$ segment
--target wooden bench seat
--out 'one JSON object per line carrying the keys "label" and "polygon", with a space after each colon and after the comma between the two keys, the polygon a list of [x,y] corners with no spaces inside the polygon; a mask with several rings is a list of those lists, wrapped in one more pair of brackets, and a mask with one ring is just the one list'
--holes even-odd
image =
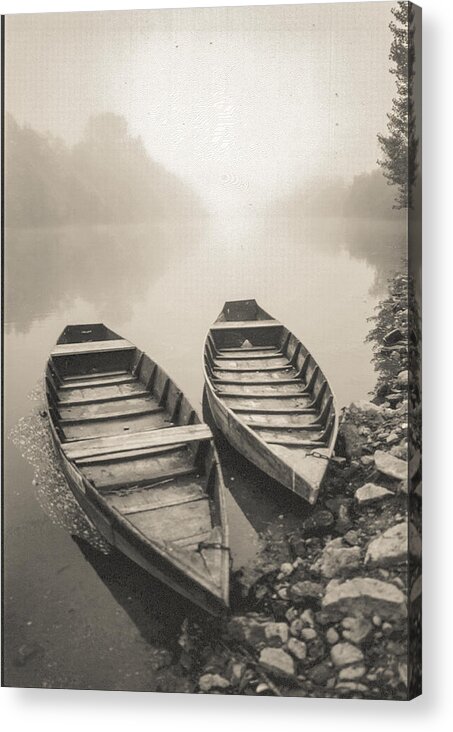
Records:
{"label": "wooden bench seat", "polygon": [[112,351],[131,350],[135,350],[135,346],[126,339],[111,339],[113,340],[99,341],[92,341],[77,343],[57,344],[50,353],[52,357],[66,356],[86,354],[91,354]]}
{"label": "wooden bench seat", "polygon": [[201,424],[187,425],[163,429],[152,430],[130,434],[117,435],[106,437],[75,441],[61,444],[67,458],[73,460],[98,455],[129,451],[145,448],[150,448],[212,439],[212,433],[207,424]]}
{"label": "wooden bench seat", "polygon": [[231,329],[241,329],[270,328],[282,327],[282,324],[276,320],[253,320],[249,321],[218,321],[211,326],[212,331]]}

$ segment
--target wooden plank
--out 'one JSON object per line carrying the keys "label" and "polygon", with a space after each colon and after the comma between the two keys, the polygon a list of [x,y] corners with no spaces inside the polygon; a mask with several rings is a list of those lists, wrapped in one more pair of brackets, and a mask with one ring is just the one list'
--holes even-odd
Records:
{"label": "wooden plank", "polygon": [[309,430],[300,430],[289,431],[281,429],[264,429],[256,428],[256,432],[267,444],[276,444],[304,448],[310,447],[312,449],[317,446],[323,447],[327,446],[322,438],[322,431],[312,432]]}
{"label": "wooden plank", "polygon": [[173,542],[179,547],[183,548],[188,551],[196,551],[200,543],[208,541],[210,538],[213,530],[208,530],[182,539],[176,540]]}
{"label": "wooden plank", "polygon": [[76,419],[111,413],[115,414],[120,412],[125,415],[129,413],[134,413],[141,409],[145,410],[150,409],[161,409],[151,395],[119,401],[118,400],[104,401],[91,404],[84,404],[76,406],[59,405],[59,414],[61,419],[77,420]]}
{"label": "wooden plank", "polygon": [[211,326],[211,331],[222,330],[252,329],[271,328],[280,328],[283,326],[279,321],[271,319],[273,320],[266,320],[258,321],[260,320],[244,321],[218,321]]}
{"label": "wooden plank", "polygon": [[273,353],[269,352],[264,355],[259,355],[251,353],[241,353],[235,351],[236,355],[215,355],[215,361],[255,361],[262,360],[266,361],[274,359],[284,359],[287,361],[286,355],[285,357],[283,353],[277,352]]}
{"label": "wooden plank", "polygon": [[203,440],[211,440],[213,436],[210,429],[205,423],[174,427],[170,429],[149,431],[128,435],[124,434],[93,440],[87,440],[71,443],[64,443],[62,447],[68,459],[74,459],[112,452],[118,452],[156,446],[161,446],[182,443],[188,443]]}
{"label": "wooden plank", "polygon": [[105,378],[87,378],[84,380],[79,379],[74,381],[67,380],[58,388],[61,390],[77,389],[91,387],[98,387],[108,385],[113,385],[129,383],[138,383],[136,378],[129,374],[130,375],[114,376],[109,376]]}
{"label": "wooden plank", "polygon": [[103,420],[90,420],[86,422],[79,421],[61,426],[67,441],[77,441],[92,440],[115,435],[121,438],[125,435],[131,435],[148,431],[158,431],[167,430],[173,426],[166,413],[163,409],[162,412],[157,413],[132,415],[125,415],[120,419],[109,417]]}
{"label": "wooden plank", "polygon": [[63,378],[63,383],[70,381],[77,381],[84,380],[88,378],[95,379],[107,377],[112,376],[119,376],[130,375],[130,372],[126,370],[118,370],[114,371],[110,371],[92,372],[79,375],[75,375]]}
{"label": "wooden plank", "polygon": [[156,414],[162,413],[165,411],[162,407],[154,406],[150,403],[150,405],[138,407],[134,409],[105,412],[100,412],[96,414],[88,414],[84,416],[70,416],[62,417],[59,422],[60,426],[64,426],[79,423],[85,423],[110,419],[121,419],[133,416]]}
{"label": "wooden plank", "polygon": [[290,406],[282,404],[274,407],[268,406],[260,406],[252,403],[237,405],[233,402],[226,405],[235,413],[240,414],[246,414],[252,412],[255,414],[274,415],[294,415],[315,414],[317,413],[314,408],[307,406]]}
{"label": "wooden plank", "polygon": [[[287,384],[300,383],[302,386],[302,382],[297,380],[295,376],[292,378],[274,378],[279,376],[274,372],[260,378],[248,378],[249,374],[237,374],[236,378],[222,377],[224,376],[219,375],[212,379],[213,382],[237,385],[237,384],[258,385],[264,385],[277,383],[283,385]],[[249,375],[253,376],[253,372]]]}
{"label": "wooden plank", "polygon": [[237,416],[249,426],[259,428],[289,428],[293,429],[302,428],[310,430],[321,430],[323,426],[313,420],[316,414],[303,412],[295,413],[255,413],[248,412]]}
{"label": "wooden plank", "polygon": [[134,513],[159,507],[175,505],[178,501],[185,502],[198,499],[206,495],[200,483],[196,481],[185,478],[180,478],[171,481],[165,485],[153,487],[146,489],[139,489],[122,495],[115,493],[106,496],[107,502],[123,514]]}
{"label": "wooden plank", "polygon": [[239,347],[216,349],[219,354],[227,353],[231,355],[233,353],[237,353],[240,355],[250,353],[254,353],[258,354],[259,352],[268,353],[270,352],[279,353],[275,346],[268,346],[260,345],[262,346]]}
{"label": "wooden plank", "polygon": [[75,464],[79,467],[83,467],[85,465],[105,464],[130,460],[137,458],[155,456],[175,451],[184,447],[184,443],[179,443],[175,445],[139,449],[120,452],[109,453],[88,457],[79,458],[74,460]]}
{"label": "wooden plank", "polygon": [[66,391],[59,390],[58,395],[61,404],[67,404],[77,400],[80,404],[92,402],[94,400],[102,401],[103,399],[116,398],[122,395],[142,396],[148,393],[140,382],[112,385],[81,387],[70,389]]}
{"label": "wooden plank", "polygon": [[138,390],[127,393],[121,393],[121,392],[111,396],[101,396],[97,395],[92,397],[84,398],[75,398],[63,399],[59,401],[59,407],[82,406],[111,403],[140,398],[150,396],[149,392],[143,388],[142,390]]}
{"label": "wooden plank", "polygon": [[58,344],[51,350],[51,356],[54,357],[76,355],[123,350],[135,350],[135,346],[125,339],[99,341],[92,341],[77,343]]}
{"label": "wooden plank", "polygon": [[[115,470],[119,466],[123,467],[123,463],[119,463],[112,467],[109,475],[98,476],[90,479],[101,492],[106,492],[131,488],[137,488],[147,486],[151,488],[155,483],[160,483],[175,479],[181,476],[197,475],[197,469],[194,467],[188,467],[184,466],[179,468],[172,466],[166,471],[159,469],[159,464],[155,458],[151,464],[154,469],[153,471],[149,465],[141,477],[132,474],[128,469],[126,477]],[[97,474],[98,470],[94,467],[89,469],[89,473]]]}
{"label": "wooden plank", "polygon": [[219,365],[213,364],[213,372],[233,373],[253,373],[257,374],[262,373],[266,376],[268,372],[274,372],[295,371],[294,367],[284,357],[283,363],[279,364],[270,365],[253,363],[249,364],[243,363],[239,363],[239,365],[233,361]]}
{"label": "wooden plank", "polygon": [[203,499],[177,506],[164,507],[146,512],[131,515],[127,518],[145,535],[158,541],[170,542],[175,541],[184,543],[188,540],[192,540],[201,534],[210,534],[212,527],[209,504],[209,499]]}
{"label": "wooden plank", "polygon": [[311,402],[311,397],[304,392],[304,384],[300,381],[295,380],[290,384],[282,384],[268,383],[257,386],[246,382],[241,382],[237,384],[235,390],[229,389],[227,383],[223,389],[222,382],[219,381],[212,385],[216,391],[218,397],[237,397],[266,398],[290,399],[296,396],[300,398],[307,397]]}
{"label": "wooden plank", "polygon": [[[200,500],[208,500],[208,499],[205,493],[201,493],[195,497],[191,496],[185,497],[182,495],[177,495],[171,500],[167,499],[165,503],[160,502],[155,505],[139,506],[134,506],[123,512],[123,515],[128,516],[135,514],[156,510],[160,510],[162,508],[169,508],[174,506],[178,506],[189,503],[193,503]],[[159,489],[151,489],[147,492],[152,493]]]}

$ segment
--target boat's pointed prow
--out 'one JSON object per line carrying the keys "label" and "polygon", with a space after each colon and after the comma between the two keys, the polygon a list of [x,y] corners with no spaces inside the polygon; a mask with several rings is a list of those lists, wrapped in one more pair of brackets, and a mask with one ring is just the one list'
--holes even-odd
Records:
{"label": "boat's pointed prow", "polygon": [[267,320],[272,318],[269,314],[264,311],[258,304],[255,299],[243,299],[245,300],[226,301],[220,314],[217,320],[231,322],[244,321]]}

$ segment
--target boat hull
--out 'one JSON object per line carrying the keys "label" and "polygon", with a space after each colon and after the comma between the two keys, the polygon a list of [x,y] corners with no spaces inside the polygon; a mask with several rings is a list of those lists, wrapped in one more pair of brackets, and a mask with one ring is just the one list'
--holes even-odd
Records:
{"label": "boat hull", "polygon": [[[204,348],[203,365],[208,403],[214,422],[232,447],[265,473],[291,491],[311,504],[316,502],[335,443],[338,427],[338,414],[333,393],[318,365],[300,341],[281,324],[274,320],[252,300],[226,304],[221,314],[208,333]],[[253,320],[255,313],[259,319]]]}
{"label": "boat hull", "polygon": [[[132,433],[123,438],[121,434],[122,425],[127,424],[126,430],[130,429],[130,409],[126,416],[129,421],[124,422],[116,411],[98,419],[98,396],[87,400],[83,391],[87,392],[86,379],[82,388],[75,392],[77,399],[63,402],[62,410],[80,409],[78,402],[85,396],[85,409],[91,409],[89,418],[78,415],[73,421],[66,419],[59,421],[55,418],[56,396],[46,376],[45,388],[51,433],[54,447],[71,492],[89,520],[107,542],[157,579],[197,606],[213,616],[225,615],[229,612],[228,594],[230,562],[228,547],[228,530],[224,499],[224,485],[211,434],[199,421],[182,394],[163,373],[156,377],[162,381],[162,401],[170,399],[173,389],[177,407],[172,409],[175,415],[180,409],[184,425],[176,430],[176,437],[172,437],[172,428],[156,430],[148,425],[145,431]],[[203,451],[210,474],[204,479],[195,475],[186,479],[180,469],[172,493],[173,501],[162,506],[164,510],[176,511],[189,505],[199,506],[206,501],[208,495],[202,492],[194,502],[177,495],[178,481],[191,481],[192,490],[202,491],[203,480],[207,480],[215,500],[211,508],[221,529],[215,529],[215,543],[209,544],[209,539],[200,542],[200,551],[195,548],[182,549],[160,534],[155,541],[140,530],[140,525],[129,520],[129,516],[118,509],[115,500],[122,501],[121,495],[132,495],[135,501],[142,500],[146,486],[134,494],[135,486],[118,486],[120,499],[111,500],[118,492],[109,490],[106,496],[89,476],[90,462],[105,464],[105,452],[116,450],[113,456],[114,468],[125,456],[123,450],[127,450],[126,459],[142,459],[144,454],[157,449],[168,454],[173,449],[180,451],[185,432],[189,453],[193,448],[194,454],[204,445]],[[90,439],[62,441],[62,430],[72,430],[79,426],[93,425],[88,429],[98,429],[98,425],[109,425],[118,423],[117,433],[112,436],[94,436]],[[149,368],[146,355],[137,350],[133,355],[134,373]],[[144,438],[152,447],[138,449],[125,442]],[[215,565],[215,575],[201,576],[199,567],[207,563],[211,569]],[[164,480],[150,486],[152,494],[154,485],[163,486],[162,491],[172,484],[172,478],[165,475]],[[90,450],[94,457],[74,459],[76,451]],[[102,373],[96,375],[105,390],[110,390],[109,377],[102,379]],[[65,398],[68,392],[71,397],[72,387],[66,393],[64,382],[58,393]],[[133,400],[117,398],[120,405],[131,404]],[[157,448],[151,443],[157,440],[164,448]],[[55,369],[50,359],[47,369]],[[110,407],[111,396],[105,401]],[[137,509],[133,509],[132,518],[136,515]],[[139,509],[143,516],[143,504]],[[70,380],[79,378],[71,375]],[[155,509],[146,506],[147,511]],[[152,371],[156,375],[156,365]]]}

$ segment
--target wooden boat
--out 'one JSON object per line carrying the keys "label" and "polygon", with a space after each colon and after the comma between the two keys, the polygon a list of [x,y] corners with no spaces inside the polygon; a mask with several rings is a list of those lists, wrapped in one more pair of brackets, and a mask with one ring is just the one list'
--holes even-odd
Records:
{"label": "wooden boat", "polygon": [[188,400],[159,365],[132,344],[101,324],[67,326],[50,354],[45,377],[47,402],[53,439],[69,484],[77,500],[92,522],[107,540],[148,572],[212,614],[222,614],[229,605],[229,559],[227,519],[225,509],[223,479],[211,432],[207,425],[201,423]]}
{"label": "wooden boat", "polygon": [[313,357],[294,334],[267,313],[253,300],[225,302],[223,310],[208,332],[204,348],[204,367],[208,400],[215,423],[235,449],[266,473],[286,487],[312,504],[316,501],[335,444],[338,427],[338,415],[334,396],[327,380]]}

